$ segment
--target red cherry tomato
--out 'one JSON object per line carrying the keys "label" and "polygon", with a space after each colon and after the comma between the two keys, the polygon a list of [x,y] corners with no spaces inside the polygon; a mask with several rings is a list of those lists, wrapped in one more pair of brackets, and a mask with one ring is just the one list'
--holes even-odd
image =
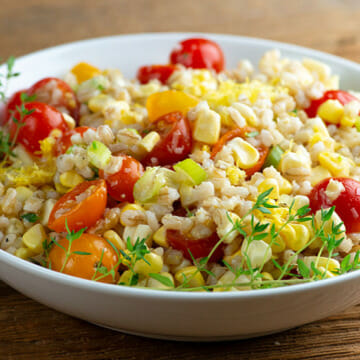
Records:
{"label": "red cherry tomato", "polygon": [[36,101],[42,102],[50,105],[58,109],[59,111],[67,113],[73,117],[75,121],[78,121],[80,116],[80,104],[77,99],[75,93],[67,83],[60,79],[52,77],[48,77],[50,78],[45,78],[35,83],[28,91],[28,95],[36,95]]}
{"label": "red cherry tomato", "polygon": [[176,69],[178,67],[175,65],[170,65],[172,64],[168,65],[153,65],[140,67],[137,73],[137,78],[141,84],[145,84],[152,80],[156,79],[160,81],[162,84],[166,84],[168,79]]}
{"label": "red cherry tomato", "polygon": [[72,135],[76,134],[77,133],[81,135],[81,136],[88,130],[93,128],[85,126],[80,126],[82,127],[77,127],[74,129],[70,130],[65,133],[60,137],[57,140],[55,148],[56,156],[58,156],[65,153],[69,147],[73,146],[72,145],[71,139]]}
{"label": "red cherry tomato", "polygon": [[143,164],[151,166],[162,165],[160,166],[170,165],[182,160],[185,159],[190,152],[192,147],[192,138],[190,125],[188,119],[180,112],[174,112],[164,115],[155,121],[151,130],[155,130],[160,134],[161,138],[150,153],[143,159]]}
{"label": "red cherry tomato", "polygon": [[210,40],[206,39],[196,38],[191,39],[187,39],[179,43],[175,49],[171,52],[170,57],[170,62],[173,64],[181,64],[187,67],[198,69],[202,68],[215,70],[216,72],[220,72],[224,70],[224,56],[222,51],[218,44]]}
{"label": "red cherry tomato", "polygon": [[[255,129],[247,126],[245,127],[233,129],[224,134],[214,146],[211,153],[211,159],[214,159],[217,153],[221,151],[224,145],[231,140],[237,137],[241,137],[246,139],[246,134],[255,131]],[[266,159],[269,152],[269,148],[263,145],[258,145],[257,149],[259,153],[259,159],[257,163],[251,168],[244,170],[248,179],[255,173],[261,170],[264,164]]]}
{"label": "red cherry tomato", "polygon": [[358,100],[358,99],[349,93],[341,90],[329,90],[324,93],[323,97],[319,99],[313,100],[308,108],[304,110],[310,118],[314,117],[317,115],[317,111],[321,104],[328,100],[332,99],[333,100],[337,100],[343,105],[345,105],[350,102],[354,100]]}
{"label": "red cherry tomato", "polygon": [[[188,260],[192,260],[190,252],[195,259],[203,258],[209,255],[211,251],[219,240],[218,234],[214,233],[209,237],[198,239],[192,239],[183,234],[177,230],[170,230],[168,229],[166,233],[167,239],[171,247],[175,249],[180,250],[183,254]],[[215,262],[219,261],[223,256],[223,246],[219,245],[211,257],[209,261]]]}
{"label": "red cherry tomato", "polygon": [[27,90],[19,90],[12,95],[6,105],[6,113],[4,121],[7,122],[14,114],[17,110],[17,107],[20,107],[22,102],[21,99],[21,94],[27,92]]}
{"label": "red cherry tomato", "polygon": [[[20,127],[17,135],[16,142],[22,144],[26,150],[35,155],[40,151],[40,146],[39,141],[49,136],[52,130],[58,129],[64,132],[69,129],[61,113],[54,108],[46,104],[38,102],[30,102],[24,105],[26,110],[33,112],[23,117],[22,121],[25,125]],[[16,136],[18,125],[13,121],[9,121],[10,135],[12,139]],[[17,110],[13,116],[20,121],[21,116]]]}
{"label": "red cherry tomato", "polygon": [[309,196],[311,209],[314,213],[322,208],[327,208],[335,206],[335,210],[345,225],[347,233],[360,232],[360,182],[349,178],[334,178],[335,181],[341,182],[345,189],[339,195],[333,202],[327,196],[325,192],[329,183],[332,178],[328,178],[315,185]]}
{"label": "red cherry tomato", "polygon": [[102,170],[99,171],[99,176],[105,180],[107,185],[108,192],[110,196],[119,201],[123,201],[134,202],[133,188],[138,179],[141,177],[144,171],[142,164],[131,156],[121,155],[122,160],[122,164],[120,170],[114,174],[110,174],[106,173]]}

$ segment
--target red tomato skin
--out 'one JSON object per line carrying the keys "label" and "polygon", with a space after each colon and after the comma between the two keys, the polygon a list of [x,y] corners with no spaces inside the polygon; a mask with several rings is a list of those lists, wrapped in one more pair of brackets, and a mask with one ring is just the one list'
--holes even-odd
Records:
{"label": "red tomato skin", "polygon": [[125,201],[130,202],[134,202],[133,189],[135,184],[144,173],[144,169],[141,163],[132,157],[126,155],[122,155],[122,167],[117,173],[111,174],[106,173],[102,170],[99,171],[99,176],[105,180],[107,185],[108,193],[113,199],[123,202]]}
{"label": "red tomato skin", "polygon": [[[61,110],[66,109],[69,114],[73,117],[76,122],[78,122],[80,117],[80,104],[74,92],[68,84],[62,80],[54,77],[49,77],[40,80],[30,87],[28,91],[28,95],[36,95],[36,101],[43,102]],[[51,87],[52,83],[54,88],[55,88],[61,92],[61,96],[55,99],[54,101]]]}
{"label": "red tomato skin", "polygon": [[[314,186],[309,196],[311,211],[314,213],[322,208],[328,208],[334,206],[336,212],[344,223],[347,233],[360,232],[360,182],[349,178],[327,178]],[[345,189],[333,202],[327,196],[325,192],[328,185],[331,179],[341,182]]]}
{"label": "red tomato skin", "polygon": [[223,71],[225,62],[223,53],[218,44],[210,40],[201,38],[190,38],[192,39],[187,39],[179,43],[175,49],[170,53],[170,60],[171,64],[181,64],[187,67],[197,69],[207,69],[214,70],[217,72]]}
{"label": "red tomato skin", "polygon": [[152,65],[140,67],[137,73],[137,78],[141,84],[145,84],[152,80],[158,79],[164,86],[167,82],[167,81],[172,74],[177,68],[177,66],[173,65],[169,64],[171,65]]}
{"label": "red tomato skin", "polygon": [[[38,102],[30,102],[24,105],[27,110],[34,110],[34,112],[28,115],[25,115],[22,121],[25,125],[20,128],[16,142],[22,144],[26,150],[35,155],[37,155],[40,150],[40,146],[39,141],[44,139],[49,136],[52,130],[58,129],[64,132],[69,129],[61,113],[54,108],[46,104]],[[11,138],[15,137],[17,126],[12,120],[9,124]],[[15,118],[20,120],[20,115],[17,110],[14,114]]]}
{"label": "red tomato skin", "polygon": [[72,146],[71,138],[72,136],[73,135],[77,133],[81,135],[82,136],[87,130],[92,129],[96,130],[95,129],[90,127],[84,126],[79,126],[81,127],[77,127],[74,129],[70,130],[65,133],[60,137],[57,140],[55,148],[56,156],[58,156],[65,153],[68,149],[68,148]]}
{"label": "red tomato skin", "polygon": [[192,147],[192,136],[190,124],[187,118],[180,112],[174,112],[165,115],[156,120],[155,127],[161,122],[162,122],[168,126],[168,130],[160,133],[161,138],[150,153],[143,159],[142,163],[146,166],[155,166],[159,165],[163,166],[167,165],[171,165],[186,158],[191,151]]}
{"label": "red tomato skin", "polygon": [[16,92],[11,96],[6,105],[5,116],[4,122],[5,121],[6,122],[10,120],[17,110],[17,107],[20,107],[22,102],[21,99],[21,94],[27,92],[26,88],[25,90],[20,90]]}
{"label": "red tomato skin", "polygon": [[350,102],[354,100],[358,100],[358,99],[349,93],[341,90],[329,90],[324,93],[323,97],[319,99],[313,100],[308,108],[304,110],[310,119],[311,118],[316,117],[318,108],[319,108],[321,104],[330,99],[334,100],[338,100],[342,105],[345,105]]}
{"label": "red tomato skin", "polygon": [[[188,238],[178,230],[172,230],[168,229],[166,233],[167,239],[171,247],[180,251],[183,253],[184,257],[191,261],[192,261],[191,253],[195,259],[203,258],[208,256],[216,244],[220,240],[218,236],[215,232],[210,236],[205,238],[199,239],[192,239]],[[216,262],[220,260],[223,256],[223,244],[217,247],[210,259],[211,262]]]}

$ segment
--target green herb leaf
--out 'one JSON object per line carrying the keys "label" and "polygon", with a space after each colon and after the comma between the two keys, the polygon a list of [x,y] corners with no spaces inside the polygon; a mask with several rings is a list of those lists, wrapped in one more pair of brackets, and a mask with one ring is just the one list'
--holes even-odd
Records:
{"label": "green herb leaf", "polygon": [[257,131],[251,131],[253,132],[249,132],[245,133],[245,136],[250,138],[253,137],[258,136],[259,134],[259,132]]}
{"label": "green herb leaf", "polygon": [[92,255],[92,253],[81,251],[73,251],[72,254],[83,255]]}
{"label": "green herb leaf", "polygon": [[39,220],[39,216],[34,213],[27,213],[20,216],[20,217],[25,220],[29,222],[34,223]]}
{"label": "green herb leaf", "polygon": [[309,278],[310,276],[310,270],[301,259],[297,259],[298,269],[300,273],[303,278]]}
{"label": "green herb leaf", "polygon": [[167,277],[163,275],[156,273],[150,273],[149,276],[154,279],[158,281],[165,286],[170,288],[174,288],[174,283]]}

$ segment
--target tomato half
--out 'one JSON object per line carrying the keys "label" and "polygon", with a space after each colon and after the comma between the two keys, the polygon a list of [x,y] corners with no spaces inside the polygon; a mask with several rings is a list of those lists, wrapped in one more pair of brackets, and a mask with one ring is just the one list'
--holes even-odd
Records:
{"label": "tomato half", "polygon": [[[327,178],[314,186],[309,196],[310,202],[310,207],[313,213],[322,208],[327,208],[335,206],[335,210],[345,225],[347,233],[360,232],[360,182],[349,178]],[[339,195],[333,202],[327,196],[325,191],[331,179],[341,182],[345,189]]]}
{"label": "tomato half", "polygon": [[222,51],[218,44],[208,39],[196,38],[187,39],[179,43],[173,50],[170,55],[170,62],[173,64],[181,64],[187,67],[197,69],[202,69],[202,68],[215,70],[216,72],[220,72],[224,70],[224,56]]}
{"label": "tomato half", "polygon": [[82,136],[87,130],[92,129],[96,130],[95,129],[90,127],[84,126],[80,126],[82,127],[77,127],[74,129],[68,131],[61,136],[61,137],[57,138],[57,140],[55,148],[56,154],[57,156],[65,153],[69,147],[73,146],[72,145],[71,139],[72,135],[76,134],[76,133],[81,135]]}
{"label": "tomato half", "polygon": [[108,192],[110,196],[119,201],[125,201],[132,202],[134,201],[133,190],[134,186],[137,181],[142,175],[144,171],[142,164],[131,156],[121,155],[122,163],[121,167],[115,174],[110,174],[106,173],[102,170],[99,171],[99,176],[105,180],[107,185]]}
{"label": "tomato half", "polygon": [[[171,230],[167,229],[166,236],[170,246],[182,252],[185,258],[192,260],[191,253],[195,259],[203,258],[209,255],[211,251],[220,239],[216,233],[214,233],[210,236],[205,238],[197,239],[192,239],[183,234],[177,230]],[[209,261],[215,262],[219,261],[223,256],[223,245],[219,245],[211,257]]]}
{"label": "tomato half", "polygon": [[[46,104],[38,102],[29,102],[24,105],[26,110],[33,112],[23,117],[22,121],[25,125],[20,127],[17,135],[16,142],[22,144],[26,150],[35,155],[39,155],[40,147],[39,141],[44,139],[49,136],[52,130],[58,129],[64,132],[68,130],[68,126],[60,112],[54,108]],[[12,139],[16,136],[18,125],[13,121],[9,121],[10,135]],[[17,111],[12,115],[20,121],[22,115]]]}
{"label": "tomato half", "polygon": [[156,120],[150,130],[155,130],[160,134],[161,138],[150,153],[142,160],[143,164],[147,166],[154,166],[159,165],[164,166],[173,164],[186,158],[191,151],[192,145],[192,137],[190,125],[188,119],[180,112],[174,112],[165,115]]}
{"label": "tomato half", "polygon": [[169,64],[171,65],[152,65],[140,67],[137,73],[137,78],[141,84],[145,84],[152,80],[159,80],[164,86],[167,82],[167,81],[172,74],[177,68],[177,65],[173,65]]}
{"label": "tomato half", "polygon": [[75,121],[78,121],[80,116],[80,104],[74,92],[68,84],[62,80],[54,77],[48,77],[50,78],[45,78],[37,82],[32,86],[28,89],[28,95],[36,95],[36,101],[42,102],[50,105],[58,109],[59,111],[67,113],[73,117]]}
{"label": "tomato half", "polygon": [[88,228],[94,225],[103,215],[105,210],[107,199],[107,189],[105,181],[101,179],[83,182],[78,185],[72,190],[61,197],[55,205],[50,214],[48,222],[48,227],[57,232],[65,232],[66,230],[65,221],[66,219],[69,229],[77,231],[83,228]]}
{"label": "tomato half", "polygon": [[6,104],[5,117],[4,121],[6,122],[14,115],[17,110],[17,107],[20,107],[22,103],[21,99],[21,95],[22,93],[26,93],[27,90],[19,90],[12,95]]}
{"label": "tomato half", "polygon": [[[66,261],[66,252],[60,247],[55,245],[50,249],[48,262],[51,269],[60,272],[63,267],[63,273],[74,276],[90,280],[99,278],[98,281],[106,283],[114,283],[116,280],[110,274],[101,279],[102,273],[98,272],[96,274],[96,268],[105,267],[109,272],[112,268],[117,275],[118,265],[118,257],[115,251],[107,241],[101,237],[96,235],[84,233],[77,239],[72,242],[70,249],[72,253]],[[67,239],[63,238],[58,242],[63,248],[68,249],[69,243]],[[88,255],[82,254],[77,254],[72,252],[77,252],[88,253]],[[99,263],[101,259],[101,265]]]}
{"label": "tomato half", "polygon": [[317,114],[318,109],[322,103],[323,104],[326,101],[331,99],[332,100],[337,100],[343,105],[345,105],[350,102],[355,100],[359,101],[358,99],[349,93],[345,91],[339,90],[329,90],[324,93],[324,95],[320,99],[312,100],[312,101],[309,107],[305,109],[304,110],[310,118],[315,117]]}
{"label": "tomato half", "polygon": [[[240,128],[236,128],[225,133],[214,146],[211,153],[211,159],[214,159],[217,153],[221,151],[224,145],[234,138],[239,137],[246,139],[246,134],[255,131],[256,129],[247,126]],[[249,178],[255,173],[261,170],[264,164],[269,152],[269,148],[263,145],[260,145],[256,147],[259,153],[259,159],[257,163],[251,168],[244,170],[246,174],[247,178]]]}

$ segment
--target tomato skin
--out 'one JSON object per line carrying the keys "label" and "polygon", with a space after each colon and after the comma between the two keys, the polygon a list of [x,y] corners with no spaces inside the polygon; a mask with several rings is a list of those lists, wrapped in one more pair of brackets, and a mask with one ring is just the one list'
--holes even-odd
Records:
{"label": "tomato skin", "polygon": [[324,93],[323,97],[319,99],[313,100],[308,108],[304,109],[309,118],[313,118],[317,115],[317,111],[321,104],[330,99],[334,100],[338,100],[342,105],[345,105],[350,102],[354,100],[358,100],[358,99],[349,93],[345,91],[339,90],[329,90]]}
{"label": "tomato skin", "polygon": [[27,92],[26,88],[25,90],[20,90],[16,92],[11,96],[6,105],[5,114],[6,114],[5,117],[4,121],[6,122],[11,119],[11,118],[15,113],[17,111],[17,107],[20,107],[22,103],[21,98],[21,94]]}
{"label": "tomato skin", "polygon": [[[24,105],[27,111],[35,110],[31,114],[25,115],[22,121],[25,125],[20,128],[15,142],[22,144],[26,150],[35,155],[39,155],[40,147],[39,141],[44,139],[49,136],[52,130],[58,129],[64,132],[68,130],[68,126],[60,112],[54,108],[46,104],[37,102],[29,102]],[[10,134],[11,138],[14,138],[16,134],[17,124],[13,121],[9,121]],[[20,121],[21,116],[17,110],[13,116]]]}
{"label": "tomato skin", "polygon": [[[310,207],[313,213],[322,208],[320,207],[327,208],[334,206],[336,212],[344,223],[347,233],[360,232],[360,182],[350,178],[327,178],[316,184],[309,195],[310,203]],[[341,182],[345,189],[339,195],[333,202],[327,196],[325,192],[328,185],[331,179]]]}
{"label": "tomato skin", "polygon": [[99,170],[99,176],[105,180],[107,185],[107,189],[110,196],[119,201],[134,202],[133,189],[135,184],[142,175],[144,173],[144,169],[141,163],[132,157],[125,155],[121,155],[122,159],[122,166],[119,171],[113,174],[109,174],[104,172],[103,170]]}
{"label": "tomato skin", "polygon": [[[218,236],[215,232],[208,237],[199,239],[192,239],[183,234],[177,230],[172,230],[168,229],[166,233],[167,239],[171,247],[175,249],[179,250],[183,253],[184,257],[191,261],[192,261],[191,253],[195,259],[203,258],[208,256],[216,244],[220,240]],[[223,245],[219,245],[210,259],[211,262],[216,262],[220,260],[223,256]]]}
{"label": "tomato skin", "polygon": [[[214,159],[217,153],[221,151],[224,145],[231,140],[237,137],[246,138],[246,133],[249,133],[255,131],[255,129],[251,127],[245,126],[246,127],[236,128],[225,133],[214,146],[211,153],[211,159]],[[255,173],[261,170],[264,164],[269,152],[269,148],[263,145],[257,146],[258,151],[260,156],[258,162],[251,168],[244,170],[248,179]]]}
{"label": "tomato skin", "polygon": [[141,84],[145,84],[152,80],[158,79],[161,83],[165,85],[167,81],[172,74],[177,68],[177,67],[178,66],[169,64],[170,65],[154,65],[144,66],[139,68],[137,74],[137,78]]}
{"label": "tomato skin", "polygon": [[[107,199],[107,189],[105,180],[101,179],[90,181],[85,181],[81,183],[60,198],[55,205],[50,214],[48,222],[48,227],[57,232],[66,232],[65,220],[67,220],[68,227],[72,230],[78,231],[83,228],[88,228],[94,225],[103,215],[106,207]],[[90,195],[79,202],[76,200],[78,196],[86,192],[87,190]]]}
{"label": "tomato skin", "polygon": [[81,135],[82,136],[87,130],[91,129],[95,130],[96,129],[89,127],[85,126],[81,126],[68,131],[58,138],[55,147],[56,156],[58,156],[65,153],[68,149],[68,148],[72,146],[71,138],[72,136],[73,135],[77,133]]}
{"label": "tomato skin", "polygon": [[[106,240],[99,236],[91,234],[84,233],[77,239],[72,242],[71,252],[78,251],[90,253],[90,255],[71,254],[67,261],[65,260],[66,253],[62,248],[54,244],[49,253],[49,265],[51,265],[51,269],[60,272],[65,261],[66,263],[62,273],[90,280],[92,279],[95,273],[97,265],[100,261],[102,252],[103,252],[102,260],[101,264],[109,270],[114,269],[116,275],[118,268],[118,258],[116,252]],[[99,282],[110,283],[116,282],[110,274],[105,277],[98,280]],[[63,246],[67,250],[69,245],[68,239],[64,238],[59,241],[59,245]],[[99,278],[102,274],[97,272],[95,279]]]}
{"label": "tomato skin", "polygon": [[192,39],[187,39],[179,43],[176,48],[174,48],[170,55],[170,64],[181,64],[187,67],[197,69],[206,69],[215,70],[216,72],[220,72],[224,70],[224,56],[222,51],[218,44],[208,39],[196,38],[190,38]]}
{"label": "tomato skin", "polygon": [[[50,105],[60,110],[61,111],[65,111],[74,118],[75,121],[78,122],[80,117],[80,104],[74,92],[68,84],[62,80],[54,77],[49,77],[41,80],[32,85],[27,92],[29,96],[36,95],[36,101],[42,102]],[[54,94],[55,90],[57,93]]]}
{"label": "tomato skin", "polygon": [[192,135],[190,125],[188,119],[180,112],[172,112],[161,117],[154,122],[155,130],[160,133],[161,138],[150,153],[143,159],[142,163],[147,166],[155,166],[159,165],[163,166],[167,165],[171,165],[186,158],[191,151],[192,145]]}

